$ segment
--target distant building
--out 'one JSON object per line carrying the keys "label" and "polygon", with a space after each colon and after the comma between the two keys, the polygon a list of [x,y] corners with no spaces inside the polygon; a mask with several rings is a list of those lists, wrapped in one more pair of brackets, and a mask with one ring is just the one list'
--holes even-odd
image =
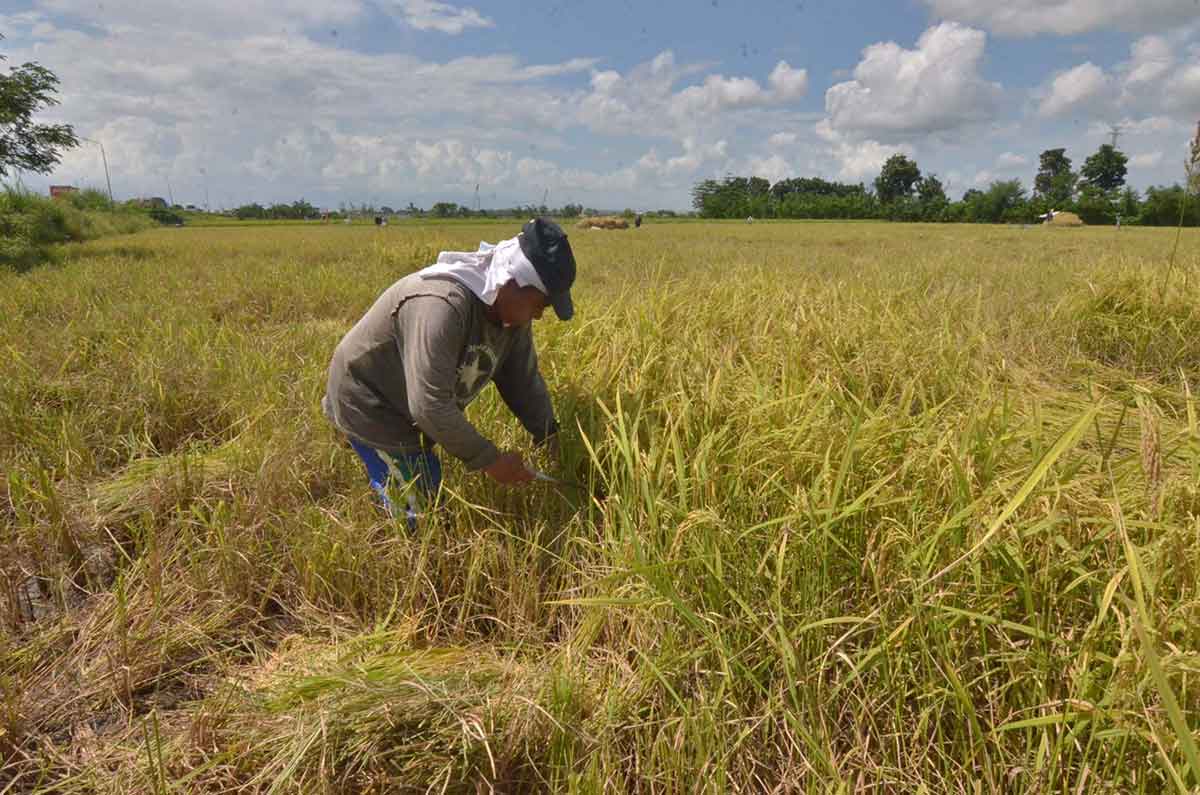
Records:
{"label": "distant building", "polygon": [[78,187],[67,185],[50,185],[49,190],[51,198],[57,198],[65,196],[72,193],[78,192]]}

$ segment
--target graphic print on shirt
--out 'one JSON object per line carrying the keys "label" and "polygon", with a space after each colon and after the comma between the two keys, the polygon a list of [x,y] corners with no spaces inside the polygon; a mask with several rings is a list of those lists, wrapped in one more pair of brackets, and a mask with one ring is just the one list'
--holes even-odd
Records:
{"label": "graphic print on shirt", "polygon": [[467,347],[457,370],[458,378],[455,388],[455,396],[460,407],[468,404],[491,379],[496,363],[495,351],[487,344],[475,344]]}

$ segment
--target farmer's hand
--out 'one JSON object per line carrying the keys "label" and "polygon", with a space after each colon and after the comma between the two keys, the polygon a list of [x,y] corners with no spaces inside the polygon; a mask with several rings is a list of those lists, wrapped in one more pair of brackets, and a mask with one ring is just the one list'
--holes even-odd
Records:
{"label": "farmer's hand", "polygon": [[534,473],[527,469],[519,453],[501,453],[499,458],[492,464],[484,468],[484,472],[498,483],[505,485],[515,485],[529,482],[535,479]]}

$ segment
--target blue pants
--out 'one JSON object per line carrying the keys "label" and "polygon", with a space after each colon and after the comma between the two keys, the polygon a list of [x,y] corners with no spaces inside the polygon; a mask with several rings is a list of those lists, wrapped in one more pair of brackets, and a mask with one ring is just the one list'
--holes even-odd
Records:
{"label": "blue pants", "polygon": [[440,488],[442,473],[440,459],[431,451],[423,451],[416,453],[390,453],[375,449],[352,439],[349,442],[366,467],[371,487],[376,494],[377,500],[391,517],[399,518],[394,502],[389,495],[389,488],[400,489],[406,498],[405,515],[410,529],[415,529],[418,517],[432,505]]}

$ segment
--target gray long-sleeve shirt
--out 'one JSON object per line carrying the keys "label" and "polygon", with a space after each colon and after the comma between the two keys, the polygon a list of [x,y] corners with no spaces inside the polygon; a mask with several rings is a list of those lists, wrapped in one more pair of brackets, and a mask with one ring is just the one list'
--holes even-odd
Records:
{"label": "gray long-sleeve shirt", "polygon": [[350,438],[388,452],[413,452],[422,448],[422,434],[473,469],[487,467],[499,457],[499,450],[467,420],[463,409],[493,380],[506,403],[538,443],[557,430],[548,391],[539,370],[530,327],[504,328],[486,319],[486,306],[463,285],[448,277],[423,277],[415,272],[390,286],[336,347],[330,366],[322,408],[327,417]]}

